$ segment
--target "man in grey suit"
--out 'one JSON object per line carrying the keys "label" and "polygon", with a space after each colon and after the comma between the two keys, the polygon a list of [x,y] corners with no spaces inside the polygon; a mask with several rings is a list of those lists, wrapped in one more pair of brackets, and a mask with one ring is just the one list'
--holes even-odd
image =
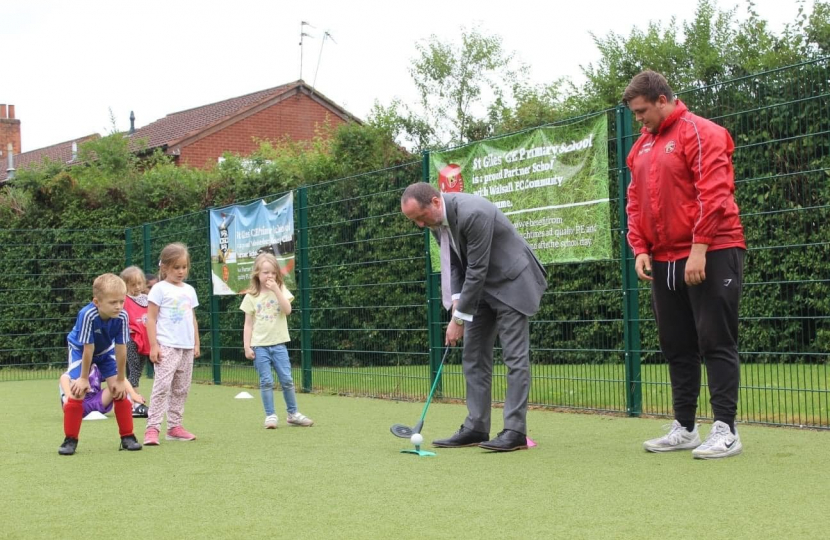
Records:
{"label": "man in grey suit", "polygon": [[[525,240],[496,206],[482,197],[461,193],[441,193],[430,184],[417,183],[409,186],[402,195],[401,208],[404,215],[420,227],[429,227],[439,242],[444,238],[449,240],[452,249],[446,250],[451,263],[451,306],[448,299],[445,305],[452,310],[452,319],[447,328],[445,343],[452,346],[464,337],[462,361],[466,382],[468,415],[458,432],[449,438],[433,441],[434,447],[460,447],[477,446],[496,451],[511,451],[527,448],[526,433],[526,416],[530,383],[529,336],[529,317],[536,313],[547,284],[545,270]],[[495,439],[489,440],[491,412],[493,349],[497,335],[501,342],[503,361],[507,368],[507,391],[504,408],[504,428]]]}

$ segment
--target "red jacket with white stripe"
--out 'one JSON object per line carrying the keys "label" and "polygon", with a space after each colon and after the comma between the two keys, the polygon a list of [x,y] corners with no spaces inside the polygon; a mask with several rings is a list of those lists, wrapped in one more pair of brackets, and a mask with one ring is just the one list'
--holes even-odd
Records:
{"label": "red jacket with white stripe", "polygon": [[647,252],[657,261],[672,261],[688,257],[693,243],[708,244],[708,251],[737,247],[747,249],[734,195],[734,173],[732,163],[734,143],[727,130],[708,120],[692,114],[682,102],[677,99],[675,109],[661,124],[656,134],[650,133],[643,127],[642,134],[633,146],[626,161],[632,177],[628,192],[627,212],[629,223],[628,241],[635,256]]}

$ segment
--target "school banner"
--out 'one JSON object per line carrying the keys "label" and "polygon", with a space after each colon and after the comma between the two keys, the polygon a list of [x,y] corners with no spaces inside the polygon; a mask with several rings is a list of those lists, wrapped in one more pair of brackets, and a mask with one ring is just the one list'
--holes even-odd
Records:
{"label": "school banner", "polygon": [[[479,195],[488,199],[504,212],[534,250],[543,264],[608,259],[612,258],[612,250],[607,147],[608,131],[606,114],[602,114],[573,124],[540,128],[508,136],[475,143],[443,152],[430,153],[430,180],[443,192],[461,192]],[[433,256],[434,268],[438,267],[437,257]]]}
{"label": "school banner", "polygon": [[260,253],[267,252],[275,255],[288,288],[294,288],[295,243],[294,238],[293,193],[290,193],[267,204],[263,199],[244,206],[234,206],[210,211],[210,221],[211,261],[213,290],[215,295],[233,295],[243,293],[248,289],[255,259]]}

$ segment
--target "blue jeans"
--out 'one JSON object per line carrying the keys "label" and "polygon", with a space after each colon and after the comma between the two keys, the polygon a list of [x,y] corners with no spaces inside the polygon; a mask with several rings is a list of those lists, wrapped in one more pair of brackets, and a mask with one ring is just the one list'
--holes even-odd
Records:
{"label": "blue jeans", "polygon": [[254,364],[259,374],[261,395],[266,417],[275,414],[273,391],[274,384],[271,367],[276,371],[282,390],[288,414],[297,413],[297,405],[293,380],[291,373],[291,366],[286,346],[282,344],[269,346],[258,346],[252,347],[255,353]]}

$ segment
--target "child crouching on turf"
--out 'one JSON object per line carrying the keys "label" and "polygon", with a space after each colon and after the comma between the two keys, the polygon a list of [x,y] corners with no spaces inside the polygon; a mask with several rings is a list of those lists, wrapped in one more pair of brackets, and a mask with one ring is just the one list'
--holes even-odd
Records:
{"label": "child crouching on turf", "polygon": [[285,344],[290,340],[287,323],[287,317],[291,312],[291,301],[294,297],[285,286],[276,258],[271,253],[261,253],[255,260],[249,289],[239,308],[245,313],[243,340],[245,355],[248,359],[252,359],[259,374],[261,395],[266,416],[264,424],[265,429],[276,429],[279,420],[275,412],[273,392],[274,383],[271,368],[276,371],[282,390],[287,409],[287,423],[302,426],[311,426],[313,421],[298,411],[290,362]]}
{"label": "child crouching on turf", "polygon": [[[111,411],[113,407],[113,398],[110,390],[107,386],[102,389],[102,379],[101,374],[96,365],[92,364],[89,376],[89,381],[90,389],[85,396],[83,400],[83,417],[85,418],[89,413],[97,411],[103,415]],[[59,382],[60,386],[61,407],[63,408],[68,400],[71,393],[71,388],[72,380],[68,372],[61,375]],[[144,404],[145,400],[132,386],[128,380],[125,380],[127,396],[133,405],[140,404]]]}
{"label": "child crouching on turf", "polygon": [[127,398],[126,377],[126,344],[129,340],[129,323],[127,313],[123,310],[126,294],[126,286],[120,278],[113,274],[103,274],[93,281],[93,301],[80,310],[75,325],[67,337],[69,352],[69,363],[67,375],[72,381],[69,386],[69,398],[64,406],[64,423],[65,439],[59,450],[60,455],[71,455],[75,453],[84,412],[84,398],[90,390],[90,373],[92,364],[96,364],[112,395],[121,441],[119,449],[135,451],[142,448],[134,436],[131,406]]}
{"label": "child crouching on turf", "polygon": [[[127,376],[130,384],[138,393],[141,374],[148,359],[150,350],[146,324],[147,320],[148,300],[145,290],[147,285],[144,273],[138,266],[130,266],[122,271],[120,276],[127,286],[127,295],[124,308],[129,316],[130,340],[127,345]],[[147,418],[148,410],[145,404],[133,402],[133,416]]]}

